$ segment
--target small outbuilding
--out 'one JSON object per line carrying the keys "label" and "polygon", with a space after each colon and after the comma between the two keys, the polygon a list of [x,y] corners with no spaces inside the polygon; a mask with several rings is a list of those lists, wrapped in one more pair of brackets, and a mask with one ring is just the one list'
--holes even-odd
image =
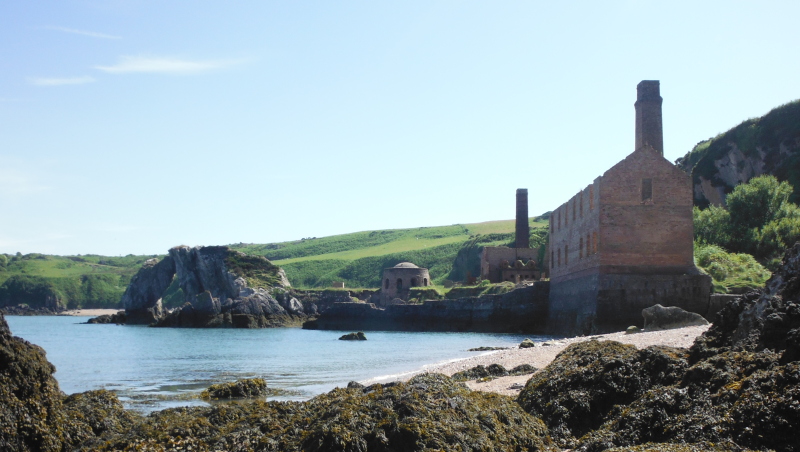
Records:
{"label": "small outbuilding", "polygon": [[413,263],[407,262],[401,262],[393,267],[384,269],[383,274],[383,281],[381,291],[382,299],[387,301],[396,298],[406,299],[409,289],[413,287],[426,287],[431,285],[431,281],[428,269],[419,267]]}

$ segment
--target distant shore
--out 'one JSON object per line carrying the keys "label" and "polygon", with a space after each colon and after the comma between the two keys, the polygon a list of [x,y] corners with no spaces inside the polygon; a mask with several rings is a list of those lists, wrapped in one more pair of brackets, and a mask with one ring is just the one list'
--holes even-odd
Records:
{"label": "distant shore", "polygon": [[[463,371],[481,365],[499,364],[509,369],[522,364],[529,364],[539,369],[546,367],[562,351],[568,346],[575,343],[594,339],[602,341],[610,340],[633,345],[640,349],[653,345],[658,345],[682,348],[689,348],[698,336],[702,335],[710,325],[628,334],[621,332],[592,336],[555,339],[538,344],[536,347],[523,349],[515,348],[484,353],[473,357],[428,365],[416,371],[404,374],[393,381],[406,381],[416,375],[423,373],[440,373],[450,376],[457,372]],[[467,386],[474,390],[497,393],[516,397],[532,374],[518,376],[500,377],[487,382],[467,381]],[[374,379],[361,382],[363,383],[386,382],[386,380]]]}
{"label": "distant shore", "polygon": [[95,317],[103,315],[112,315],[122,310],[118,309],[78,309],[76,310],[70,310],[59,312],[58,315],[69,316],[82,316]]}

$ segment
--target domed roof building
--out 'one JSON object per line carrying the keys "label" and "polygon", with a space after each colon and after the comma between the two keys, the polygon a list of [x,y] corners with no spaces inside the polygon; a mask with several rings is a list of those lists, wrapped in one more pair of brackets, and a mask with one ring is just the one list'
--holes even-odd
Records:
{"label": "domed roof building", "polygon": [[431,280],[428,269],[419,267],[411,262],[402,262],[397,264],[393,267],[384,269],[383,274],[383,282],[381,292],[381,298],[384,302],[399,298],[403,299],[407,298],[409,289],[413,287],[426,287],[431,285]]}

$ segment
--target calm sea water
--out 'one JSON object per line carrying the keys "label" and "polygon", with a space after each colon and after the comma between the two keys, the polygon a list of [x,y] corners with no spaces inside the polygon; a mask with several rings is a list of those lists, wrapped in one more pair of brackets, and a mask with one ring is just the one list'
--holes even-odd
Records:
{"label": "calm sea water", "polygon": [[68,394],[102,388],[115,391],[128,408],[146,411],[176,406],[205,405],[195,395],[211,384],[243,378],[263,377],[272,390],[269,400],[304,400],[352,381],[371,382],[388,381],[399,375],[417,370],[429,364],[474,356],[482,352],[467,352],[469,348],[484,346],[506,347],[518,344],[525,336],[508,334],[367,332],[368,341],[338,341],[344,331],[317,331],[294,328],[262,329],[189,329],[151,328],[144,326],[85,325],[86,317],[41,316],[35,317],[6,316],[12,333],[44,348],[48,358],[57,368],[56,377],[62,390]]}

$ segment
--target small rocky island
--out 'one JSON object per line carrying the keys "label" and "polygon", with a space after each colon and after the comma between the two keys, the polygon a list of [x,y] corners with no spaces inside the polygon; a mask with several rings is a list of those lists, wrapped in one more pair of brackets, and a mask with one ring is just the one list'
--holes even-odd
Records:
{"label": "small rocky island", "polygon": [[[122,299],[126,315],[126,324],[147,324],[159,327],[214,327],[259,328],[298,325],[309,316],[303,305],[286,290],[290,285],[283,270],[263,257],[247,255],[224,246],[189,247],[180,246],[170,249],[166,258],[148,260],[133,278]],[[177,285],[183,295],[185,304],[168,312],[162,304],[162,299],[172,285]]]}

